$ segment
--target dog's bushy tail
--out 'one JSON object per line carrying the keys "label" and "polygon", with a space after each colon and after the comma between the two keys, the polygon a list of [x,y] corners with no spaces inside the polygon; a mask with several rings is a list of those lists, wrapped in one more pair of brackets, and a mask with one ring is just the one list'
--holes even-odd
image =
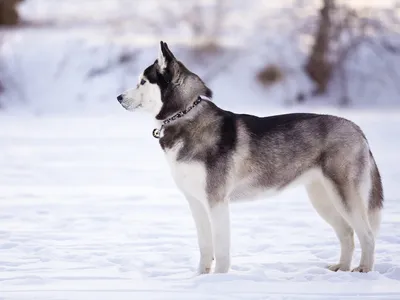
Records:
{"label": "dog's bushy tail", "polygon": [[369,223],[370,221],[371,228],[375,235],[377,235],[379,231],[381,221],[381,217],[384,201],[384,197],[381,176],[374,158],[370,150],[371,168],[371,188],[369,196],[368,209]]}

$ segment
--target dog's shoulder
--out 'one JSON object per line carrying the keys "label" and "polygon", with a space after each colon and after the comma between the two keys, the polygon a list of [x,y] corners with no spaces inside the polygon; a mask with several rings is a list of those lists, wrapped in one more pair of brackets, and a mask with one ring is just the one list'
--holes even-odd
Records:
{"label": "dog's shoulder", "polygon": [[179,148],[177,160],[183,160],[186,158],[201,160],[205,161],[210,159],[214,159],[219,155],[226,155],[235,148],[237,139],[237,131],[236,116],[234,113],[220,109],[212,102],[204,101],[201,113],[194,118],[172,124],[166,127],[160,140],[160,144],[164,152],[175,151]]}

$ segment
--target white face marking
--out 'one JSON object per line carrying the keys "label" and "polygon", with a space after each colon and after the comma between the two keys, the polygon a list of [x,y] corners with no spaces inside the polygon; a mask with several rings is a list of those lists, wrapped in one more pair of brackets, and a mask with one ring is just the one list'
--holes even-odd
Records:
{"label": "white face marking", "polygon": [[136,88],[128,90],[121,95],[124,99],[120,102],[122,106],[129,111],[133,111],[138,109],[142,109],[155,115],[159,113],[162,107],[161,94],[160,90],[157,84],[153,84],[148,81],[146,77],[143,74],[139,76],[139,82]]}

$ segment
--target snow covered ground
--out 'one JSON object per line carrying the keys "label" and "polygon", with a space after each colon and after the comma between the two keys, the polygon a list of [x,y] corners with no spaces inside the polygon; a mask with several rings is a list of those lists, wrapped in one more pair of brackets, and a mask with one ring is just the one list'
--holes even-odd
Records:
{"label": "snow covered ground", "polygon": [[[128,113],[122,109],[116,114],[99,116],[50,115],[39,117],[28,115],[0,115],[0,299],[193,299],[400,299],[400,197],[398,191],[400,176],[400,112],[352,111],[343,112],[331,111],[348,117],[362,126],[369,140],[383,177],[386,201],[381,232],[377,244],[375,271],[367,274],[329,271],[323,267],[338,260],[339,246],[331,228],[313,211],[303,189],[294,189],[274,198],[232,206],[232,268],[229,274],[193,276],[197,265],[198,251],[194,225],[186,202],[173,183],[158,143],[151,135],[152,121],[144,115]],[[243,111],[261,114],[270,114],[279,112],[248,108]],[[358,263],[360,253],[358,241],[353,266]]]}

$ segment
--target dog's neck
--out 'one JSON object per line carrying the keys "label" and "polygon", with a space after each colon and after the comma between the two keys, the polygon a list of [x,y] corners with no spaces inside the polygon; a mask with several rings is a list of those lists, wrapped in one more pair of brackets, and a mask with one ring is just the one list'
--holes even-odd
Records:
{"label": "dog's neck", "polygon": [[168,126],[173,124],[186,117],[191,115],[192,114],[197,114],[193,111],[202,101],[206,100],[210,100],[211,99],[207,97],[202,95],[200,95],[192,102],[193,103],[184,109],[179,111],[167,118],[163,120],[159,120],[159,125],[160,127],[153,130],[153,136],[156,138],[160,138],[164,129]]}

